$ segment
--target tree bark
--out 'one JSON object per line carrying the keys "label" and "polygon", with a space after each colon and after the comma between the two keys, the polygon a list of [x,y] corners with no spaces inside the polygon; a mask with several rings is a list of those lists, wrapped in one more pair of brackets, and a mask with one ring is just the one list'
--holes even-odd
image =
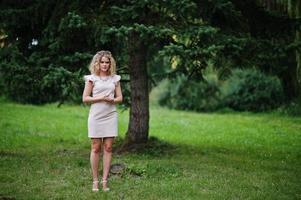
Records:
{"label": "tree bark", "polygon": [[[301,55],[300,50],[296,50],[295,52],[296,62],[295,76],[294,79],[296,80],[293,80],[295,85],[295,93],[293,97],[297,97],[301,95]],[[290,19],[291,18],[299,19],[301,16],[301,2],[299,1],[288,0],[287,3],[288,4],[287,8]],[[297,28],[295,34],[295,41],[298,42],[300,41],[300,29]]]}
{"label": "tree bark", "polygon": [[[299,86],[298,91],[298,95],[301,96],[301,54],[300,50],[297,50],[296,53],[297,70],[297,74],[298,88]],[[296,1],[296,5],[295,16],[298,20],[299,19],[301,18],[301,1]],[[300,28],[296,30],[296,40],[297,42],[301,40],[301,35]]]}
{"label": "tree bark", "polygon": [[[299,90],[298,95],[301,96],[301,53],[300,51],[296,51],[296,55],[297,69],[297,77]],[[297,31],[296,34],[296,40],[299,41],[301,40],[301,35],[300,31]]]}
{"label": "tree bark", "polygon": [[290,64],[285,72],[280,75],[279,75],[282,81],[284,92],[289,101],[299,96],[300,93],[299,92],[300,88],[298,80],[297,64],[295,58],[294,60],[295,55],[292,55],[293,58],[290,59],[295,62],[292,62],[294,63]]}
{"label": "tree bark", "polygon": [[129,147],[136,144],[142,143],[146,143],[148,139],[149,123],[149,103],[148,82],[148,78],[146,60],[146,47],[140,38],[138,33],[133,32],[129,40],[129,67],[130,81],[131,101],[129,123],[128,129],[125,140],[124,147]]}

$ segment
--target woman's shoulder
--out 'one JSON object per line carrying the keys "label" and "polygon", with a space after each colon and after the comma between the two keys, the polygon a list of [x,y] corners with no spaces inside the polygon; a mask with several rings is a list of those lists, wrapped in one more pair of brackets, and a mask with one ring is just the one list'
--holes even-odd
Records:
{"label": "woman's shoulder", "polygon": [[116,81],[120,81],[121,77],[120,75],[115,74],[113,75],[112,76],[113,80]]}
{"label": "woman's shoulder", "polygon": [[84,80],[86,81],[90,81],[94,82],[95,80],[95,75],[91,74],[89,75],[84,75]]}
{"label": "woman's shoulder", "polygon": [[112,74],[112,79],[114,84],[117,85],[118,82],[120,81],[121,77],[120,75],[114,74],[113,76]]}

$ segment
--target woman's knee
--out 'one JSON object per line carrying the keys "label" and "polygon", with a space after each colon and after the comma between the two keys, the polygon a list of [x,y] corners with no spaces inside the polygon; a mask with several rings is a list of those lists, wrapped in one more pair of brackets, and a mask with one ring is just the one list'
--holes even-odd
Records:
{"label": "woman's knee", "polygon": [[99,153],[101,149],[101,145],[100,142],[96,141],[93,141],[91,147],[91,151],[94,153]]}
{"label": "woman's knee", "polygon": [[104,151],[108,152],[109,153],[113,152],[112,151],[112,145],[109,145],[105,144],[104,147]]}
{"label": "woman's knee", "polygon": [[101,148],[97,146],[93,146],[91,150],[93,153],[100,153]]}

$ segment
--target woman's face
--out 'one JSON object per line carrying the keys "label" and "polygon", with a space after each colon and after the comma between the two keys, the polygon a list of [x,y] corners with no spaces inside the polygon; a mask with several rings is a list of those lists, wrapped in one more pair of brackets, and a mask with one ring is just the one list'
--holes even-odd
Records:
{"label": "woman's face", "polygon": [[110,61],[108,57],[104,56],[103,56],[100,61],[100,71],[105,72],[107,72],[109,70],[110,66]]}

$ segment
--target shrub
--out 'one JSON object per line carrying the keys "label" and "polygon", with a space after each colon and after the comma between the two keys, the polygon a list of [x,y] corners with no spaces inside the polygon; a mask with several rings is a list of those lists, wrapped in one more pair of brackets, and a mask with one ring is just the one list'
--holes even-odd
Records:
{"label": "shrub", "polygon": [[301,96],[298,97],[287,103],[278,108],[276,111],[277,112],[281,114],[283,114],[293,116],[301,116]]}
{"label": "shrub", "polygon": [[201,82],[203,81],[190,80],[183,75],[179,75],[168,83],[166,92],[162,93],[159,99],[159,104],[164,106],[168,106],[169,108],[186,110],[203,111],[212,111],[216,110],[219,106],[220,98],[220,93],[217,79],[209,78],[205,81]]}
{"label": "shrub", "polygon": [[269,76],[255,69],[234,69],[232,73],[228,80],[227,79],[222,88],[223,97],[223,101],[225,105],[236,110],[243,111],[262,111],[269,110],[278,106],[283,102],[284,96],[280,81],[277,77]]}

